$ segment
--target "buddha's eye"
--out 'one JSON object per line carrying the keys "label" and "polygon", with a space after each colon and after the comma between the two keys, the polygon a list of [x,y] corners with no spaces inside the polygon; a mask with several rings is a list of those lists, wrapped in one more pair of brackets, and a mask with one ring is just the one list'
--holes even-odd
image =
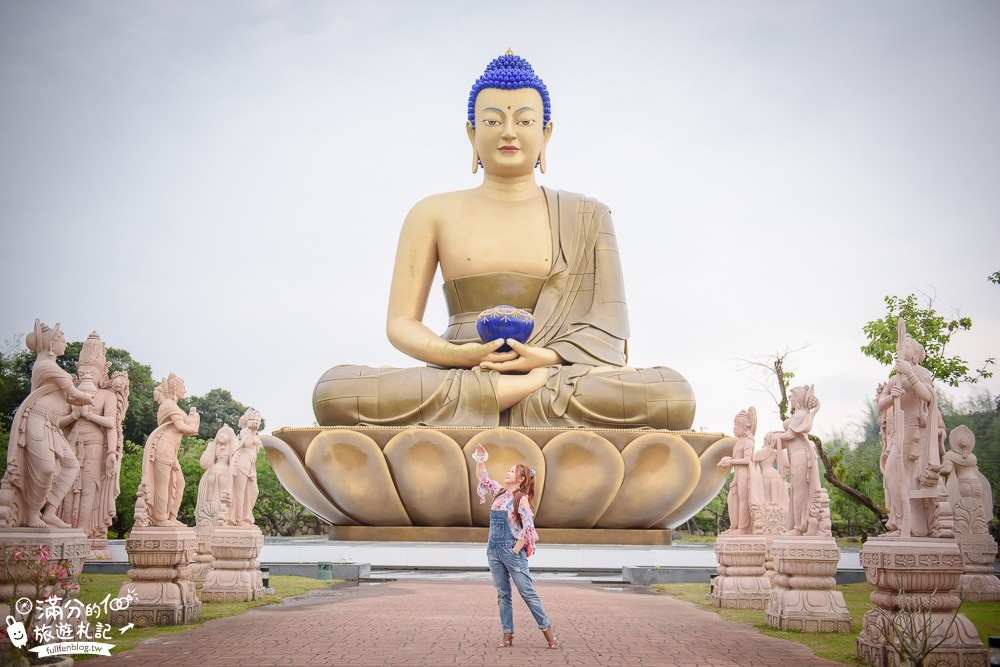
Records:
{"label": "buddha's eye", "polygon": [[488,127],[496,127],[501,125],[501,121],[494,119],[484,119],[482,124]]}
{"label": "buddha's eye", "polygon": [[518,126],[527,127],[531,126],[536,123],[534,119],[521,119],[517,121]]}

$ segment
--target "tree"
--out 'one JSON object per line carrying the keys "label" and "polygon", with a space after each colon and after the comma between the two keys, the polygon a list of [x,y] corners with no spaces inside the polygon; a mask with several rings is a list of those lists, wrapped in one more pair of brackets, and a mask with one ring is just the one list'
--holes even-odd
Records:
{"label": "tree", "polygon": [[954,334],[972,329],[972,320],[968,317],[948,319],[937,314],[933,307],[933,299],[928,298],[927,308],[920,308],[915,294],[904,298],[889,296],[884,297],[888,312],[882,319],[874,320],[864,325],[863,330],[868,340],[867,344],[861,347],[862,353],[885,365],[891,365],[895,362],[897,335],[897,323],[900,316],[905,320],[907,333],[925,348],[926,358],[922,364],[935,378],[955,388],[962,382],[974,383],[993,376],[989,369],[995,362],[994,358],[987,358],[980,368],[970,374],[968,362],[958,356],[946,357],[945,349]]}
{"label": "tree", "polygon": [[[234,399],[230,391],[219,388],[209,390],[204,396],[191,396],[179,402],[180,407],[187,412],[194,405],[201,416],[198,438],[208,441],[213,440],[219,429],[225,424],[231,426],[234,430],[239,431],[239,420],[247,410],[247,406]],[[260,429],[264,429],[264,423],[262,419]]]}

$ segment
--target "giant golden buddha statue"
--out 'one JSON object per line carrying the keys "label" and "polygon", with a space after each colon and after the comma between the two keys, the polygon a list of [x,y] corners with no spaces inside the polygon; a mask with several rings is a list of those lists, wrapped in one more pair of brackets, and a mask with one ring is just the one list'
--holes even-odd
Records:
{"label": "giant golden buddha statue", "polygon": [[[686,519],[717,493],[725,478],[714,467],[733,439],[689,432],[696,405],[692,389],[680,373],[665,367],[638,369],[627,366],[628,314],[616,238],[608,206],[582,195],[538,186],[534,170],[546,171],[545,150],[553,130],[548,90],[527,61],[509,52],[492,61],[470,90],[467,129],[472,148],[472,170],[484,172],[477,188],[429,196],[412,207],[400,231],[385,327],[391,344],[426,366],[401,368],[338,365],[327,371],[316,384],[312,404],[321,429],[283,429],[263,441],[281,480],[302,503],[336,525],[454,528],[488,525],[487,513],[470,505],[475,482],[464,452],[485,441],[500,460],[526,461],[540,471],[537,526],[566,529],[662,529]],[[503,338],[482,342],[476,330],[477,314],[500,304],[530,311],[535,327],[525,343]],[[422,321],[436,270],[441,270],[449,316],[447,328],[439,335]],[[575,481],[576,489],[559,492],[554,486],[559,477]],[[585,498],[568,508],[558,496]],[[427,483],[427,474],[440,475],[440,485]]]}

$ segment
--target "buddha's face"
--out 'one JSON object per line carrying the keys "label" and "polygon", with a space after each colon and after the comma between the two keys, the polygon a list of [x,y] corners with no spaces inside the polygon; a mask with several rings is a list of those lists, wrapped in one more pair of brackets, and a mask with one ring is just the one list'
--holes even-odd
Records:
{"label": "buddha's face", "polygon": [[551,133],[551,123],[544,127],[543,104],[540,94],[534,88],[524,88],[509,90],[486,88],[477,95],[475,106],[475,126],[468,125],[469,136],[475,147],[486,172],[493,175],[512,176],[531,174]]}

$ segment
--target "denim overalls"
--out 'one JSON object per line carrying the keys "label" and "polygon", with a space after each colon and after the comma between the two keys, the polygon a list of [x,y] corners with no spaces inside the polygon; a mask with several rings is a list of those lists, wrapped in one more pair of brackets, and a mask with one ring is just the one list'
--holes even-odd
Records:
{"label": "denim overalls", "polygon": [[511,580],[534,617],[539,629],[544,630],[549,628],[550,624],[542,603],[535,589],[529,572],[527,556],[523,547],[517,555],[512,551],[516,541],[510,529],[507,510],[491,510],[487,554],[490,571],[497,591],[502,629],[504,633],[514,634]]}

